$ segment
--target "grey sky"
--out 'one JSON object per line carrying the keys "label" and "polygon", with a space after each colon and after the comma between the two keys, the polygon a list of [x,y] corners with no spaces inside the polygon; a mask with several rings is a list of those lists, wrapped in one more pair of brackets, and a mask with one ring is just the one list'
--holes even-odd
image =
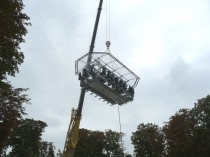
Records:
{"label": "grey sky", "polygon": [[[136,89],[135,101],[119,108],[121,112],[122,131],[126,133],[125,142],[127,149],[131,154],[133,149],[130,142],[131,133],[135,131],[139,123],[155,123],[161,126],[177,111],[182,108],[191,108],[198,99],[203,97],[210,93],[210,64],[209,60],[210,56],[210,1],[204,0],[111,0],[111,53],[134,72],[141,77],[139,84]],[[29,95],[31,99],[31,105],[26,107],[27,117],[42,120],[49,124],[43,136],[44,140],[53,141],[57,148],[63,149],[67,128],[69,124],[70,116],[72,107],[77,107],[80,91],[79,82],[74,72],[74,66],[75,60],[88,52],[97,10],[99,0],[38,0],[34,1],[26,0],[22,0],[26,6],[24,10],[31,19],[32,26],[28,28],[29,32],[26,37],[26,42],[21,46],[25,54],[25,61],[20,68],[20,72],[13,81],[17,87],[26,87],[30,88]],[[87,93],[85,99],[81,124],[81,128],[104,131],[106,129],[119,130],[117,106],[111,106],[101,101]],[[105,52],[106,31],[105,0],[103,8],[95,46],[95,51]]]}

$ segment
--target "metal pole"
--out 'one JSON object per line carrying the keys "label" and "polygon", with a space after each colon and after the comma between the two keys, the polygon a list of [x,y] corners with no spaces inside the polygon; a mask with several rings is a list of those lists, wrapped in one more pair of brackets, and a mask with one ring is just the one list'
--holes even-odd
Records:
{"label": "metal pole", "polygon": [[[92,55],[94,47],[96,37],[98,26],[99,21],[100,17],[100,15],[102,8],[103,0],[100,0],[97,14],[94,28],[92,38],[90,47],[89,52],[88,58],[87,61],[87,68],[88,68],[92,58]],[[83,88],[81,88],[81,92],[78,106],[77,113],[78,116],[81,116],[83,104],[85,95],[85,89]]]}
{"label": "metal pole", "polygon": [[94,48],[95,40],[97,32],[99,20],[100,18],[100,12],[101,14],[103,0],[100,0],[100,1],[97,14],[94,28],[92,38],[90,47],[89,52],[87,63],[88,66],[90,62],[91,62],[93,50]]}
{"label": "metal pole", "polygon": [[82,109],[85,95],[85,89],[83,88],[81,88],[81,90],[79,102],[77,111],[77,115],[80,116],[81,116]]}

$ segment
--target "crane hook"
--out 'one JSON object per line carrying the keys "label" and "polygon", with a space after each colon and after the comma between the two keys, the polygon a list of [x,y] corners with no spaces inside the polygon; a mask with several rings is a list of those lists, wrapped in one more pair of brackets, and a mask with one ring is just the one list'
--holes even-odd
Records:
{"label": "crane hook", "polygon": [[110,48],[109,50],[111,43],[110,41],[106,41],[107,50],[110,51]]}

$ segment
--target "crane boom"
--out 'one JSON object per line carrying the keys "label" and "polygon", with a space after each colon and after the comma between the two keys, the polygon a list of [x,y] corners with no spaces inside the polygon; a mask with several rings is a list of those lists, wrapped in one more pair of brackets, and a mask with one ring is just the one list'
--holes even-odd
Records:
{"label": "crane boom", "polygon": [[77,142],[79,128],[80,122],[81,117],[77,115],[77,110],[76,110],[73,108],[72,110],[70,123],[69,126],[67,133],[64,149],[63,156],[66,157],[72,157],[74,156],[74,152]]}
{"label": "crane boom", "polygon": [[[69,126],[67,133],[66,140],[63,153],[64,157],[74,157],[74,152],[77,144],[79,128],[81,117],[82,109],[85,95],[86,89],[82,87],[81,90],[79,102],[77,110],[74,110],[73,108],[71,118]],[[100,15],[102,8],[103,0],[100,0],[97,14],[94,28],[92,38],[87,61],[87,66],[88,68],[91,61],[92,57],[92,55],[93,51],[96,37]]]}

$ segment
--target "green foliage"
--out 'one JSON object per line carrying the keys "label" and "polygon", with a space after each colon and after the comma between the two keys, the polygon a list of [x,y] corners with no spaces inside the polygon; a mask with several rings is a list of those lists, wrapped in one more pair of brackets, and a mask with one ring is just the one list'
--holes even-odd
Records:
{"label": "green foliage", "polygon": [[195,143],[194,154],[195,154],[199,157],[209,156],[210,152],[210,97],[208,94],[205,98],[199,99],[195,106],[191,111],[192,116],[196,117],[195,118],[195,122],[194,137],[195,141],[193,142]]}
{"label": "green foliage", "polygon": [[134,146],[134,155],[137,157],[160,157],[164,156],[169,157],[208,157],[210,153],[210,97],[208,94],[205,98],[199,99],[197,103],[195,103],[195,107],[191,109],[182,109],[178,111],[175,115],[171,116],[168,122],[167,121],[161,130],[157,125],[151,124],[141,124],[137,127],[137,131],[133,133],[131,139]]}
{"label": "green foliage", "polygon": [[[13,130],[9,140],[7,143],[11,150],[8,155],[6,148],[4,149],[0,155],[2,157],[55,157],[55,147],[52,142],[50,142],[42,141],[41,137],[45,127],[46,127],[46,123],[45,123],[41,121],[36,121],[32,119],[26,119],[24,120],[19,120],[19,122],[18,127],[17,127]],[[62,157],[62,155],[60,151],[57,153],[57,157]]]}
{"label": "green foliage", "polygon": [[77,146],[75,152],[75,157],[119,157],[123,157],[123,150],[120,146],[121,136],[121,134],[110,130],[108,130],[104,132],[96,131],[92,131],[84,129],[80,129],[79,132],[79,137]]}
{"label": "green foliage", "polygon": [[7,156],[6,153],[7,148],[9,145],[12,150],[9,155],[11,157],[34,157],[32,156],[54,157],[54,150],[55,148],[51,142],[41,141],[41,135],[44,130],[46,123],[39,121],[32,120],[28,119],[22,120],[22,115],[25,115],[23,104],[28,103],[30,100],[26,94],[23,93],[28,89],[14,88],[11,83],[7,81],[7,75],[15,76],[15,73],[19,72],[18,66],[23,63],[24,59],[24,55],[20,48],[20,44],[24,42],[24,37],[27,32],[26,26],[31,25],[29,22],[29,18],[26,14],[22,12],[24,7],[22,0],[0,0],[0,156]]}
{"label": "green foliage", "polygon": [[104,151],[107,157],[123,157],[124,155],[124,151],[121,145],[122,144],[121,137],[124,135],[121,133],[115,132],[111,130],[106,130],[105,133],[105,140]]}
{"label": "green foliage", "polygon": [[15,128],[9,142],[11,148],[11,152],[9,153],[9,157],[36,157],[40,156],[40,152],[42,152],[43,155],[43,149],[46,149],[50,146],[48,146],[45,148],[43,147],[47,145],[46,144],[41,142],[41,136],[44,130],[44,129],[47,125],[47,124],[41,121],[37,121],[32,119],[24,119],[26,120],[21,120],[17,128]]}
{"label": "green foliage", "polygon": [[7,75],[14,76],[17,71],[18,73],[18,67],[23,61],[24,57],[23,52],[20,51],[20,44],[24,41],[23,36],[25,36],[27,32],[25,26],[29,25],[31,24],[26,22],[30,19],[28,16],[22,12],[24,6],[21,0],[0,0],[0,156],[7,147],[8,140],[11,134],[11,131],[17,126],[17,122],[21,119],[23,114],[25,114],[23,104],[25,103],[29,103],[29,99],[26,94],[22,94],[28,89],[14,88],[11,83],[7,81]]}
{"label": "green foliage", "polygon": [[6,83],[0,82],[0,126],[0,155],[4,148],[5,149],[7,145],[8,139],[10,136],[13,129],[18,126],[18,121],[21,119],[23,114],[25,114],[24,110],[25,110],[23,106],[21,106],[25,103],[29,103],[29,99],[30,100],[24,92],[27,90],[25,89],[12,87],[9,83]]}
{"label": "green foliage", "polygon": [[25,36],[28,30],[24,27],[31,24],[27,22],[29,18],[26,14],[22,13],[24,6],[22,2],[22,0],[0,0],[0,80],[6,79],[7,74],[15,77],[15,73],[18,72],[18,67],[22,62],[23,64],[24,57],[23,52],[20,51],[20,43],[24,42],[23,36]]}
{"label": "green foliage", "polygon": [[195,102],[195,107],[189,110],[190,109],[182,109],[173,116],[170,118],[169,122],[167,122],[163,128],[163,133],[164,131],[166,141],[166,145],[167,157],[181,156],[186,157],[205,157],[209,156],[210,152],[210,97],[208,94],[206,97],[201,99],[196,103]]}
{"label": "green foliage", "polygon": [[75,152],[75,157],[88,157],[88,155],[92,157],[103,156],[103,152],[104,138],[105,138],[103,132],[96,131],[92,131],[84,129],[80,129],[79,131],[79,135],[78,142]]}
{"label": "green foliage", "polygon": [[164,152],[164,145],[163,135],[161,130],[158,126],[154,124],[149,123],[147,124],[142,124],[138,125],[137,130],[136,132],[133,132],[131,139],[134,146],[134,155],[137,157],[162,157]]}
{"label": "green foliage", "polygon": [[188,157],[188,156],[192,157],[194,154],[194,148],[195,142],[194,144],[195,128],[195,123],[194,116],[193,118],[190,114],[190,111],[186,109],[182,109],[173,116],[170,118],[169,122],[167,122],[163,128],[163,131],[165,135],[166,140],[166,144],[167,156],[169,157],[180,156],[184,156]]}
{"label": "green foliage", "polygon": [[63,157],[63,154],[59,148],[57,154],[56,152],[56,157]]}
{"label": "green foliage", "polygon": [[52,142],[49,142],[43,141],[40,143],[39,154],[40,152],[39,157],[55,157],[55,151],[54,153],[55,147]]}

